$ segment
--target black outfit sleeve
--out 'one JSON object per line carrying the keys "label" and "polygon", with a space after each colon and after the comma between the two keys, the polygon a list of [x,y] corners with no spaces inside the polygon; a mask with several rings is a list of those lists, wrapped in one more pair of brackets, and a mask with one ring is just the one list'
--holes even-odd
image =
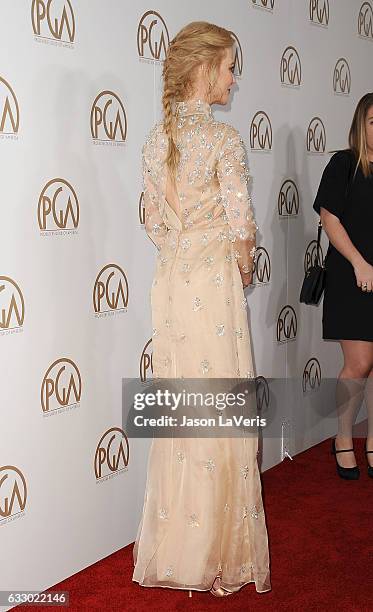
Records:
{"label": "black outfit sleeve", "polygon": [[344,151],[339,151],[333,155],[324,170],[313,206],[314,209],[319,215],[321,206],[340,219],[342,215],[346,201],[347,189],[349,182],[349,178],[351,174],[352,160],[352,153],[348,150]]}

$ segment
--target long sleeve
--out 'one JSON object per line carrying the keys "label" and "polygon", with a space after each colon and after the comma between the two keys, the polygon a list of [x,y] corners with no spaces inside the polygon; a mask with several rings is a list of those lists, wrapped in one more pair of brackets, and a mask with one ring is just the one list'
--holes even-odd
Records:
{"label": "long sleeve", "polygon": [[249,175],[245,160],[245,150],[243,141],[238,131],[228,125],[228,130],[218,157],[217,170],[217,175],[220,185],[220,201],[225,210],[227,220],[232,232],[236,250],[236,256],[239,268],[245,272],[252,268],[255,254],[255,238],[257,227],[253,215],[248,187]]}
{"label": "long sleeve", "polygon": [[143,189],[144,197],[145,219],[145,230],[159,251],[162,247],[167,233],[167,228],[159,212],[159,198],[156,185],[156,174],[152,167],[150,159],[150,153],[146,145],[143,146]]}

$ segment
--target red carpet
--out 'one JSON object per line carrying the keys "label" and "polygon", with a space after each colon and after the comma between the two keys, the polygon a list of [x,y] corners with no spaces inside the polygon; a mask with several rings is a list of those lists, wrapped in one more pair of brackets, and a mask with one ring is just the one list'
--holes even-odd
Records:
{"label": "red carpet", "polygon": [[[352,482],[344,481],[337,476],[330,451],[330,440],[324,442],[274,467],[263,474],[264,500],[267,518],[271,556],[272,592],[257,595],[254,585],[247,585],[238,593],[221,601],[208,593],[194,592],[190,599],[187,591],[142,587],[132,581],[132,544],[55,586],[53,590],[66,590],[70,592],[70,610],[123,610],[128,612],[189,610],[193,611],[224,610],[240,612],[244,610],[287,612],[304,611],[373,612],[373,535],[372,530],[373,480],[367,477],[365,457],[363,453],[364,439],[355,439],[356,457],[361,470],[360,480]],[[16,609],[31,610],[22,605]],[[48,607],[32,607],[43,611]]]}

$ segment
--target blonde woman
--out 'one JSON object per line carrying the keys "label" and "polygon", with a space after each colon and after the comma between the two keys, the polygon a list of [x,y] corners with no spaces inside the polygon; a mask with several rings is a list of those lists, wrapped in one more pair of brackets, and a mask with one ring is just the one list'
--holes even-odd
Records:
{"label": "blonde woman", "polygon": [[349,135],[349,149],[336,152],[325,168],[313,208],[321,215],[321,220],[330,242],[326,260],[326,283],[323,307],[323,339],[339,340],[343,353],[344,363],[337,384],[338,432],[332,443],[332,452],[335,456],[338,476],[347,480],[359,479],[360,471],[354,456],[352,430],[365,390],[368,413],[368,432],[366,450],[369,477],[373,477],[373,399],[372,395],[373,371],[373,141],[373,92],[362,97],[356,108]]}
{"label": "blonde woman", "polygon": [[[204,22],[195,22],[184,27],[171,42],[164,65],[163,121],[152,129],[143,149],[144,194],[146,230],[159,251],[156,272],[151,293],[153,325],[153,371],[156,378],[254,378],[245,300],[243,288],[251,284],[256,228],[250,204],[243,142],[236,129],[213,118],[211,104],[227,105],[234,82],[233,37],[226,29]],[[194,590],[210,591],[217,596],[230,595],[252,581],[258,592],[268,591],[270,586],[267,536],[257,461],[257,437],[242,438],[154,439],[150,451],[143,513],[134,548],[135,567],[132,579],[142,585]]]}

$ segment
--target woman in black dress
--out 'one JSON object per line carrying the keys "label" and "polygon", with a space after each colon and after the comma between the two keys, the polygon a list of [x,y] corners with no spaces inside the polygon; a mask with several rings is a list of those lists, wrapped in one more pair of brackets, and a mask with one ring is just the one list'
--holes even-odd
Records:
{"label": "woman in black dress", "polygon": [[339,375],[337,387],[338,433],[332,444],[332,452],[335,456],[338,474],[343,478],[351,480],[359,478],[359,469],[354,458],[352,428],[365,392],[368,412],[368,435],[366,445],[369,476],[373,477],[373,288],[373,93],[367,93],[357,104],[349,135],[349,148],[334,154],[325,168],[313,208],[320,214],[322,225],[330,241],[325,263],[326,271],[326,283],[323,307],[323,338],[340,341],[345,363]]}

